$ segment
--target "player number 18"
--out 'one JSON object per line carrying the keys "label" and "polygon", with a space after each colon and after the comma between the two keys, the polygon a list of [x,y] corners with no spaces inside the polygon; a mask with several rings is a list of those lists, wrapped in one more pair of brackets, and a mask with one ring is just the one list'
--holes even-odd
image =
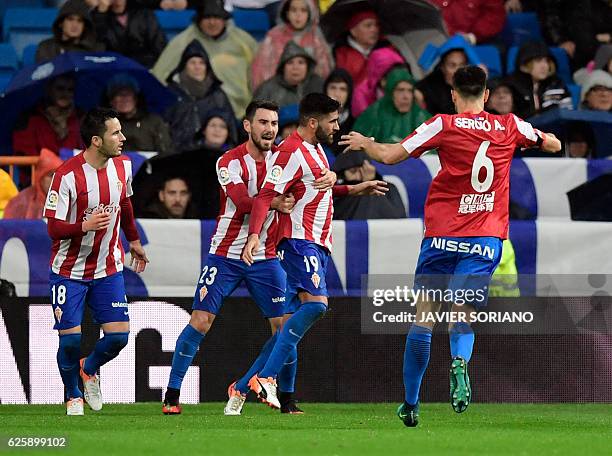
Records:
{"label": "player number 18", "polygon": [[[483,141],[480,145],[473,163],[471,177],[471,184],[475,191],[482,193],[488,191],[492,184],[494,173],[494,166],[492,160],[485,155],[490,145],[490,141]],[[484,181],[480,182],[479,175],[481,168],[485,168],[486,173]]]}
{"label": "player number 18", "polygon": [[66,299],[66,289],[65,285],[58,285],[60,286],[53,285],[51,289],[52,293],[52,300],[53,304],[62,305],[65,303]]}

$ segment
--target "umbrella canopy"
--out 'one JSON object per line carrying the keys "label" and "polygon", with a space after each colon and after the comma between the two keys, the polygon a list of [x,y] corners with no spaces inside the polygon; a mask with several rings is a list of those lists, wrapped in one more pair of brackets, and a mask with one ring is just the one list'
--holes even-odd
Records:
{"label": "umbrella canopy", "polygon": [[321,18],[321,27],[326,38],[332,44],[338,41],[347,31],[347,24],[350,18],[357,12],[365,10],[373,10],[379,17],[383,34],[401,35],[416,30],[435,29],[446,35],[446,33],[441,14],[437,7],[424,0],[337,0]]}
{"label": "umbrella canopy", "polygon": [[15,74],[4,93],[0,94],[0,110],[4,118],[0,128],[0,154],[7,153],[11,146],[11,135],[16,119],[20,114],[36,105],[44,97],[46,84],[54,78],[61,75],[73,75],[76,79],[75,104],[79,109],[87,110],[99,104],[109,79],[117,73],[126,73],[137,81],[145,98],[148,109],[161,114],[176,101],[176,96],[159,82],[146,68],[133,60],[116,53],[97,53],[69,52],[58,55],[53,60],[26,67]]}

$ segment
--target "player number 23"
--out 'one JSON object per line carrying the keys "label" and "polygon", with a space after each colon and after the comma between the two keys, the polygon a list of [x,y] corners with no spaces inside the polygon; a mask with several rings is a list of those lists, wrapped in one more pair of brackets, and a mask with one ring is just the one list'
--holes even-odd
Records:
{"label": "player number 23", "polygon": [[[215,279],[216,275],[218,271],[216,267],[211,267],[205,266],[202,271],[202,273],[199,280],[199,284],[202,284],[206,283],[206,285],[212,285]],[[208,273],[208,277],[206,277],[207,275]]]}
{"label": "player number 23", "polygon": [[[471,177],[471,184],[474,190],[478,192],[486,192],[492,185],[494,173],[494,166],[492,160],[485,155],[490,145],[490,141],[483,141],[480,145],[473,162]],[[479,176],[481,168],[485,168],[486,174],[483,181],[480,181]]]}

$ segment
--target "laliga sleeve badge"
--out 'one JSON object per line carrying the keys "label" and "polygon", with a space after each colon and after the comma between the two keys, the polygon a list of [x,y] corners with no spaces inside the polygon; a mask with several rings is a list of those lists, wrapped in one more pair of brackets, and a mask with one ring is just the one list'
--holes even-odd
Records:
{"label": "laliga sleeve badge", "polygon": [[200,301],[202,302],[208,293],[207,287],[206,286],[202,286],[199,293]]}
{"label": "laliga sleeve badge", "polygon": [[60,323],[63,312],[59,307],[56,307],[54,311],[55,316],[58,323]]}
{"label": "laliga sleeve badge", "polygon": [[51,210],[56,210],[57,208],[58,201],[59,197],[58,192],[54,190],[53,190],[49,192],[46,203],[45,208]]}
{"label": "laliga sleeve badge", "polygon": [[318,288],[320,283],[320,276],[315,272],[314,272],[311,277],[311,280],[315,287]]}
{"label": "laliga sleeve badge", "polygon": [[224,167],[223,167],[218,170],[218,179],[221,185],[225,186],[226,185],[230,183],[230,174],[228,168]]}
{"label": "laliga sleeve badge", "polygon": [[277,184],[279,183],[283,170],[281,166],[280,165],[276,165],[271,168],[267,177],[266,181],[276,185]]}

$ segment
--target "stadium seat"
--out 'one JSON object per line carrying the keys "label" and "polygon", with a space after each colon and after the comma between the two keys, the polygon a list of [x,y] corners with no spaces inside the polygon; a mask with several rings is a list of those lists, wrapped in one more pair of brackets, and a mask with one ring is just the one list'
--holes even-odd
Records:
{"label": "stadium seat", "polygon": [[479,45],[474,47],[476,53],[483,63],[487,66],[489,73],[489,77],[492,78],[503,76],[502,61],[501,56],[499,51],[497,47],[490,45]]}
{"label": "stadium seat", "polygon": [[18,55],[22,55],[24,48],[30,44],[36,44],[52,35],[52,25],[57,15],[58,10],[54,8],[8,8],[3,19],[3,33],[4,41],[10,42],[13,46]]}
{"label": "stadium seat", "polygon": [[186,28],[191,24],[193,17],[195,13],[194,10],[184,10],[180,11],[170,10],[156,10],[155,14],[162,29],[165,33],[168,40],[170,40],[175,36]]}
{"label": "stadium seat", "polygon": [[520,46],[523,42],[531,40],[542,40],[542,35],[539,20],[536,13],[516,13],[512,14],[508,14],[504,28],[502,31],[501,36],[504,42],[508,46]]}
{"label": "stadium seat", "polygon": [[569,57],[567,53],[563,48],[557,47],[550,47],[550,50],[555,58],[557,65],[557,73],[559,77],[563,80],[565,84],[572,84],[573,80],[571,71],[570,66]]}
{"label": "stadium seat", "polygon": [[10,81],[13,75],[18,68],[18,64],[17,55],[13,47],[10,43],[0,43],[0,92],[4,91],[4,90]]}
{"label": "stadium seat", "polygon": [[255,9],[246,9],[234,8],[232,15],[235,25],[251,34],[257,41],[262,41],[270,27],[269,17],[267,12],[265,10]]}
{"label": "stadium seat", "polygon": [[36,62],[35,63],[36,52],[38,45],[34,44],[30,44],[24,48],[21,58],[22,64],[23,67],[35,64]]}
{"label": "stadium seat", "polygon": [[0,0],[0,17],[4,17],[5,11],[9,8],[19,7],[24,8],[41,8],[47,5],[46,4],[45,0]]}
{"label": "stadium seat", "polygon": [[[573,82],[570,68],[569,57],[564,49],[557,47],[549,47],[550,51],[555,59],[557,66],[557,75],[562,79],[565,84],[570,84]],[[513,46],[508,50],[507,57],[507,74],[511,74],[515,68],[515,63],[519,48],[517,46]]]}
{"label": "stadium seat", "polygon": [[572,96],[572,98],[574,109],[578,109],[580,104],[581,90],[581,86],[576,84],[570,83],[567,86]]}

